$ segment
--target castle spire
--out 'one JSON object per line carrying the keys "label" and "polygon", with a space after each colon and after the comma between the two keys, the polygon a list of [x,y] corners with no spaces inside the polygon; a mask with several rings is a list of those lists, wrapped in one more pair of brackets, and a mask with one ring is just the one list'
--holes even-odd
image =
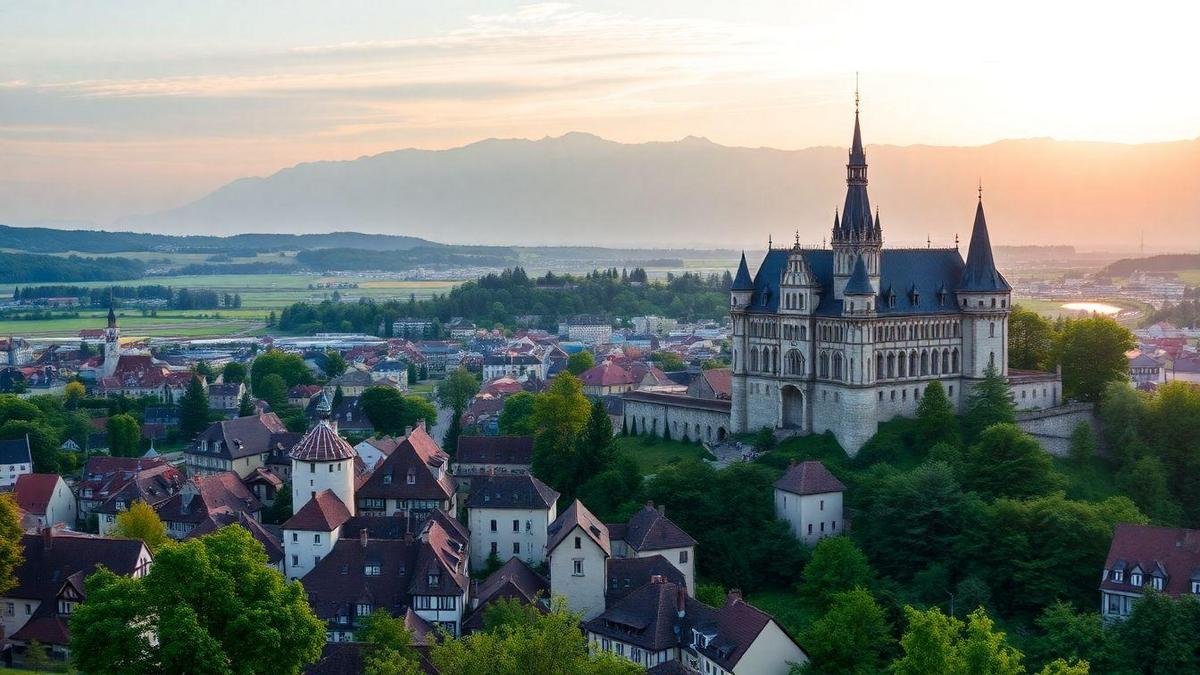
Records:
{"label": "castle spire", "polygon": [[993,292],[1011,292],[1011,287],[995,266],[989,235],[982,203],[980,186],[980,194],[975,216],[968,253],[959,288],[960,291]]}
{"label": "castle spire", "polygon": [[744,251],[743,251],[738,269],[732,284],[731,290],[736,291],[742,291],[753,290],[753,282],[750,276]]}
{"label": "castle spire", "polygon": [[847,191],[844,206],[842,210],[840,223],[835,231],[835,241],[847,242],[852,240],[874,244],[879,239],[876,235],[867,189],[867,163],[862,139],[859,98],[856,86],[854,130],[847,165]]}

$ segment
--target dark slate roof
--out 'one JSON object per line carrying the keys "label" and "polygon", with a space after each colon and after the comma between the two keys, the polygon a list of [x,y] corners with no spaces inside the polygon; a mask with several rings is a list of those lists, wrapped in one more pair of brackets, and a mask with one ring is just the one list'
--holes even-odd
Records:
{"label": "dark slate roof", "polygon": [[1012,288],[995,266],[981,198],[977,207],[967,259],[961,275],[961,282],[958,287],[959,290],[976,292],[1009,292]]}
{"label": "dark slate roof", "polygon": [[[954,313],[958,311],[953,297],[946,297],[944,302],[939,301],[939,289],[954,290],[960,282],[964,264],[957,249],[922,248],[918,249],[885,249],[881,250],[879,295],[876,302],[876,313],[883,315]],[[779,306],[780,282],[792,249],[772,249],[766,254],[755,277],[755,290],[747,310],[753,313],[777,313]],[[814,314],[821,316],[841,316],[842,302],[833,297],[833,251],[829,249],[801,249],[800,251],[821,289],[820,299]],[[914,286],[919,293],[917,302],[913,302],[907,293]],[[896,296],[895,307],[890,306],[886,299],[890,289]]]}
{"label": "dark slate roof", "polygon": [[519,475],[496,475],[475,483],[467,504],[467,508],[528,509],[549,509],[559,498],[560,494],[530,474]]}
{"label": "dark slate roof", "polygon": [[635,391],[622,393],[622,399],[626,402],[641,402],[688,408],[693,408],[728,413],[731,407],[731,401],[727,399],[707,399],[682,395],[645,391]]}
{"label": "dark slate roof", "polygon": [[873,295],[874,293],[866,268],[864,257],[860,255],[856,260],[852,273],[843,292],[848,295]]}
{"label": "dark slate roof", "polygon": [[532,436],[459,436],[455,462],[461,463],[530,465],[532,459],[533,441]]}
{"label": "dark slate roof", "polygon": [[650,651],[660,651],[679,645],[684,621],[677,616],[678,608],[687,606],[686,586],[680,584],[660,580],[637,588],[618,601],[609,605],[605,612],[583,624],[585,630],[614,638]]}
{"label": "dark slate roof", "polygon": [[696,541],[678,526],[667,518],[662,510],[656,508],[652,503],[648,503],[631,517],[627,523],[619,526],[608,523],[611,538],[624,540],[627,546],[637,552],[696,546]]}
{"label": "dark slate roof", "polygon": [[23,560],[14,573],[18,585],[4,595],[11,598],[36,599],[53,604],[55,597],[69,577],[80,572],[85,576],[101,565],[120,575],[132,575],[144,544],[140,540],[122,539],[43,530],[40,534],[22,535]]}
{"label": "dark slate roof", "polygon": [[551,552],[578,527],[582,530],[583,534],[593,540],[602,550],[607,555],[611,555],[611,546],[607,527],[596,518],[577,498],[548,528],[548,541],[546,547],[547,552]]}
{"label": "dark slate roof", "polygon": [[479,585],[473,595],[477,605],[463,623],[463,634],[482,630],[484,610],[492,603],[502,599],[514,599],[524,604],[530,604],[542,611],[546,609],[545,605],[550,596],[549,581],[537,573],[518,557],[513,556]]}
{"label": "dark slate roof", "polygon": [[[249,456],[270,453],[288,431],[286,427],[275,413],[266,413],[215,422],[199,435],[186,452],[190,454],[215,454],[225,459],[238,459]],[[208,443],[209,450],[205,453],[202,449],[204,441]]]}
{"label": "dark slate roof", "polygon": [[29,440],[27,436],[17,439],[12,439],[0,440],[0,464],[27,464],[31,463],[31,456]]}
{"label": "dark slate roof", "polygon": [[1130,584],[1130,573],[1135,567],[1139,567],[1143,576],[1142,583],[1149,584],[1156,573],[1164,577],[1163,592],[1172,597],[1179,597],[1190,594],[1190,585],[1192,580],[1200,581],[1200,530],[1128,524],[1117,524],[1113,535],[1104,570],[1126,570],[1122,582],[1115,582],[1107,572],[1099,587],[1103,590],[1120,591],[1128,593],[1137,593],[1143,590]]}
{"label": "dark slate roof", "polygon": [[774,483],[774,487],[799,495],[807,495],[840,492],[844,491],[845,487],[820,461],[809,460],[800,463],[791,465],[782,477]]}
{"label": "dark slate roof", "polygon": [[731,290],[738,291],[749,290],[753,290],[753,282],[750,276],[744,251],[743,250],[737,272],[732,284]]}
{"label": "dark slate roof", "polygon": [[683,586],[687,583],[682,572],[661,555],[656,554],[646,557],[613,558],[608,561],[606,595],[606,605],[610,605],[620,600],[633,591],[649,583],[656,576],[661,576],[667,581]]}
{"label": "dark slate roof", "polygon": [[249,516],[244,512],[220,512],[210,515],[190,530],[184,539],[190,539],[212,533],[226,526],[237,525],[247,530],[264,547],[269,563],[276,564],[283,559],[284,553],[280,540],[260,523]]}

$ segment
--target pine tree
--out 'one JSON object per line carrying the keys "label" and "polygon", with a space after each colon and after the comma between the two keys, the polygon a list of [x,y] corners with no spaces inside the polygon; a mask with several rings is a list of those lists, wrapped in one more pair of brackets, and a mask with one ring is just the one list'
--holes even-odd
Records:
{"label": "pine tree", "polygon": [[442,446],[445,451],[452,457],[456,454],[457,444],[462,431],[461,420],[461,416],[457,414],[452,413],[450,423],[444,437]]}
{"label": "pine tree", "polygon": [[417,369],[415,365],[410,363],[407,368],[407,381],[410,386],[417,384],[418,378],[418,373]]}
{"label": "pine tree", "polygon": [[970,394],[964,424],[968,442],[973,442],[988,427],[1002,423],[1013,423],[1015,419],[1015,406],[1005,378],[999,374],[994,365],[989,365],[982,380],[976,384]]}
{"label": "pine tree", "polygon": [[199,376],[195,376],[189,383],[185,393],[180,399],[179,403],[180,413],[180,430],[185,439],[191,439],[208,427],[209,419],[209,403],[206,391],[201,383]]}
{"label": "pine tree", "polygon": [[958,431],[958,425],[953,406],[945,394],[945,390],[939,381],[935,380],[928,385],[924,391],[916,413],[919,422],[921,439],[926,448],[941,442],[946,442],[956,445],[960,442]]}
{"label": "pine tree", "polygon": [[254,405],[248,390],[244,391],[239,401],[238,416],[241,417],[249,416],[254,414]]}
{"label": "pine tree", "polygon": [[341,386],[337,384],[331,403],[332,408],[335,412],[340,407],[344,399],[344,393]]}

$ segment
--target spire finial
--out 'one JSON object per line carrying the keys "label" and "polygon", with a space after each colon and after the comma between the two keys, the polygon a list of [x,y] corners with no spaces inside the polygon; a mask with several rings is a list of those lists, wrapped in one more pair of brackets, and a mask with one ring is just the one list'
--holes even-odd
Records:
{"label": "spire finial", "polygon": [[797,249],[800,245],[799,230],[798,232],[798,228],[795,232],[795,238],[794,242]]}
{"label": "spire finial", "polygon": [[772,235],[773,234],[769,233],[768,238],[768,250],[772,249],[773,245]]}
{"label": "spire finial", "polygon": [[959,247],[959,236],[957,232],[955,234],[955,245],[956,251]]}
{"label": "spire finial", "polygon": [[927,233],[927,249],[932,247],[931,246],[931,237],[929,233]]}
{"label": "spire finial", "polygon": [[856,116],[859,112],[860,97],[859,92],[859,73],[860,72],[856,71],[855,99],[855,108]]}
{"label": "spire finial", "polygon": [[982,199],[982,180],[980,176],[978,186],[978,198],[980,202]]}

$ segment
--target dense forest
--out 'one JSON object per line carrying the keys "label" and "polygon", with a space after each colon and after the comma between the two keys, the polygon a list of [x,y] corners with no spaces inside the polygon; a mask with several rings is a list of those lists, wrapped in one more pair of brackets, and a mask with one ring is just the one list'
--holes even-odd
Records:
{"label": "dense forest", "polygon": [[332,270],[399,270],[430,266],[465,266],[498,267],[514,265],[518,259],[516,254],[512,249],[504,247],[476,247],[457,246],[436,248],[422,247],[402,251],[394,250],[370,250],[354,248],[326,248],[300,251],[295,257],[299,263],[315,271]]}
{"label": "dense forest", "polygon": [[376,250],[401,250],[421,246],[429,247],[438,245],[419,238],[406,236],[339,232],[323,234],[242,234],[225,237],[211,236],[190,236],[87,230],[64,230],[32,227],[28,228],[0,225],[0,239],[7,248],[40,253],[52,253],[74,251],[93,253],[110,253],[140,251],[154,251],[188,253],[228,253],[232,255],[239,252],[294,250],[324,247],[352,247]]}
{"label": "dense forest", "polygon": [[1137,271],[1154,272],[1164,272],[1188,270],[1200,268],[1200,254],[1169,254],[1140,258],[1131,258],[1119,260],[1108,265],[1096,274],[1100,277],[1126,277]]}
{"label": "dense forest", "polygon": [[621,318],[652,314],[687,320],[720,319],[727,314],[729,274],[704,276],[691,273],[669,276],[666,282],[645,283],[633,280],[645,278],[644,270],[623,271],[612,269],[593,272],[582,277],[568,276],[552,277],[554,285],[545,285],[529,277],[522,268],[518,267],[462,284],[448,293],[425,300],[391,301],[380,303],[364,300],[356,304],[325,302],[319,304],[297,303],[284,309],[279,319],[279,328],[291,332],[342,331],[380,332],[389,337],[392,322],[401,317],[434,318],[444,322],[453,317],[461,316],[485,326],[500,324],[512,326],[522,317],[532,326],[554,328],[560,318],[582,313],[602,313]]}
{"label": "dense forest", "polygon": [[1200,324],[1200,300],[1186,300],[1177,304],[1165,306],[1148,314],[1143,321],[1143,325],[1152,325],[1163,320],[1178,327],[1194,327]]}
{"label": "dense forest", "polygon": [[223,294],[207,289],[174,288],[170,286],[156,285],[114,286],[95,288],[69,285],[47,285],[18,287],[13,290],[13,300],[36,304],[39,299],[61,297],[73,297],[81,299],[81,304],[99,307],[145,304],[165,305],[168,309],[214,309],[222,307],[235,308],[242,306],[240,294]]}
{"label": "dense forest", "polygon": [[[61,257],[57,256],[13,253],[0,253],[0,283],[59,282],[70,282],[124,280],[140,278],[144,272],[144,266],[140,261],[118,257],[101,257],[95,258],[75,256]],[[6,241],[6,245],[13,245]]]}

